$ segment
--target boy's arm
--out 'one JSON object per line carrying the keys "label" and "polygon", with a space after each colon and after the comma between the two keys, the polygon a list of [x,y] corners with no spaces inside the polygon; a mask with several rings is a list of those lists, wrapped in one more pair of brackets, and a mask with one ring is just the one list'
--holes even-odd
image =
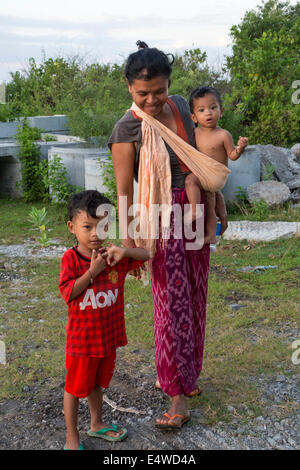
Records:
{"label": "boy's arm", "polygon": [[224,142],[223,140],[225,150],[226,150],[227,155],[230,160],[237,160],[241,155],[248,144],[248,139],[246,138],[240,137],[238,142],[238,146],[236,147],[235,147],[232,136],[228,131],[224,131]]}
{"label": "boy's arm", "polygon": [[106,248],[106,252],[102,255],[106,257],[108,265],[112,266],[116,265],[120,260],[126,257],[141,261],[146,261],[150,259],[149,253],[145,249],[141,248],[120,247],[110,243],[110,246]]}
{"label": "boy's arm", "polygon": [[106,268],[106,263],[99,250],[93,250],[92,252],[90,266],[88,269],[81,277],[77,278],[74,284],[69,300],[72,300],[83,292],[89,284],[92,284],[95,277]]}

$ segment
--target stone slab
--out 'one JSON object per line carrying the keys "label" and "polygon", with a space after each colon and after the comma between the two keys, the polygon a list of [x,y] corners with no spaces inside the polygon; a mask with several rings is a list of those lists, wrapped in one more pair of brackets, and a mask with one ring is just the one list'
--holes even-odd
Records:
{"label": "stone slab", "polygon": [[290,238],[296,235],[300,235],[300,222],[272,222],[238,221],[233,221],[228,223],[228,227],[222,237],[226,240],[237,240],[260,241],[273,241],[282,238]]}

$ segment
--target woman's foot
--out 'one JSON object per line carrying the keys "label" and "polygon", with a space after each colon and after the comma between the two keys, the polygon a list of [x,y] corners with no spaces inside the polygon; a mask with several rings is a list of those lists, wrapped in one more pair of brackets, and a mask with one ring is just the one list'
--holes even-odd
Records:
{"label": "woman's foot", "polygon": [[[202,392],[202,390],[200,386],[196,386],[194,390],[185,396],[189,398],[200,395]],[[158,379],[156,379],[155,386],[156,389],[161,390],[161,387]]]}
{"label": "woman's foot", "polygon": [[178,395],[171,398],[171,405],[167,413],[164,414],[162,418],[156,419],[156,426],[162,429],[164,428],[171,429],[180,429],[183,424],[188,421],[190,417],[187,406],[186,397],[183,395]]}

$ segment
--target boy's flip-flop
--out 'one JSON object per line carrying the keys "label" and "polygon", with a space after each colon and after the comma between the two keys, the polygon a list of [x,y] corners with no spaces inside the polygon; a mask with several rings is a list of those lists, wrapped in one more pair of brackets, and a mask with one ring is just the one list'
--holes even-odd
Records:
{"label": "boy's flip-flop", "polygon": [[[77,450],[85,450],[83,444],[80,443],[80,444]],[[65,450],[71,450],[73,449],[68,449],[65,444],[64,449]]]}
{"label": "boy's flip-flop", "polygon": [[183,424],[187,423],[190,419],[190,415],[186,416],[184,416],[180,414],[176,414],[172,416],[171,417],[168,413],[164,413],[164,416],[168,418],[168,421],[173,421],[174,423],[174,419],[179,418],[181,419],[181,422],[177,424],[173,424],[173,425],[168,423],[162,424],[164,423],[157,423],[156,421],[155,425],[157,428],[165,430],[180,430]]}
{"label": "boy's flip-flop", "polygon": [[90,430],[87,432],[88,436],[93,437],[100,438],[104,439],[108,441],[112,441],[116,442],[117,441],[121,441],[126,438],[128,433],[126,428],[121,428],[122,432],[123,433],[119,436],[110,436],[105,434],[110,431],[117,432],[118,432],[118,427],[114,424],[108,426],[111,426],[109,427],[103,428],[95,432],[94,432]]}

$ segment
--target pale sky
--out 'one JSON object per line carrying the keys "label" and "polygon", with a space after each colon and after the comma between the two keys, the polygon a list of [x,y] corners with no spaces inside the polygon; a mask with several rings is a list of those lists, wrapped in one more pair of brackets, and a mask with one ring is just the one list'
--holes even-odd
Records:
{"label": "pale sky", "polygon": [[[115,0],[111,1],[91,0],[10,0],[2,1],[0,17],[0,81],[10,81],[9,72],[25,69],[29,58],[34,57],[38,62],[42,57],[42,49],[47,57],[66,56],[79,54],[89,62],[97,61],[102,63],[113,62],[121,62],[128,54],[137,50],[135,44],[138,39],[145,41],[149,46],[161,48],[166,53],[181,52],[186,49],[197,48],[207,52],[209,63],[217,67],[221,66],[224,54],[230,54],[230,27],[235,24],[239,24],[245,13],[261,4],[262,0],[190,0],[186,3],[182,0]],[[296,0],[289,3],[296,4]]]}

